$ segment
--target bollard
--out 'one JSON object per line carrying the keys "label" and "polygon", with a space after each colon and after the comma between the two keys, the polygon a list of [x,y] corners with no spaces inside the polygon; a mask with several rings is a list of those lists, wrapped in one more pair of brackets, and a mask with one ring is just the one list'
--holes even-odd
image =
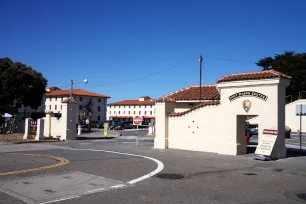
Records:
{"label": "bollard", "polygon": [[78,127],[78,135],[81,135],[82,130],[82,126],[80,124]]}

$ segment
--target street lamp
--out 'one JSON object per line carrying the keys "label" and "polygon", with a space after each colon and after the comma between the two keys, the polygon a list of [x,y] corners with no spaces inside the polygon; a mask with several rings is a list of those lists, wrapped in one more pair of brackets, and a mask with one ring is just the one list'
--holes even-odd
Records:
{"label": "street lamp", "polygon": [[81,82],[85,83],[86,85],[88,83],[88,79],[86,79],[74,82],[71,78],[70,85],[70,98],[74,97],[73,96],[73,84],[75,84]]}

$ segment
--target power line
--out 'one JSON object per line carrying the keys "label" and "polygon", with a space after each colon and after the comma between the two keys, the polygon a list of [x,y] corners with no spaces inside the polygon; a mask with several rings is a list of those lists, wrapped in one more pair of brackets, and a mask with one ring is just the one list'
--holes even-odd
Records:
{"label": "power line", "polygon": [[[176,68],[180,66],[185,63],[187,62],[185,61],[190,61],[194,58],[192,56],[191,58],[172,67],[162,70],[158,72],[138,78],[121,82],[106,85],[98,86],[94,86],[97,87],[106,87],[119,85],[123,84],[130,83],[138,81],[151,77],[158,75],[159,75],[168,71]],[[251,64],[255,64],[255,62],[251,62],[239,60],[230,59],[222,58],[217,57],[203,56],[203,61],[205,61],[205,58],[213,59],[218,60],[234,62],[243,63]]]}
{"label": "power line", "polygon": [[[135,82],[141,80],[151,77],[162,74],[163,73],[178,67],[187,62],[185,61],[183,62],[182,62],[172,67],[162,70],[158,72],[138,78],[134,79],[121,82],[111,84],[102,86],[95,86],[98,87],[105,87],[119,85],[127,83]],[[187,60],[187,61],[191,61],[192,59],[192,57]]]}

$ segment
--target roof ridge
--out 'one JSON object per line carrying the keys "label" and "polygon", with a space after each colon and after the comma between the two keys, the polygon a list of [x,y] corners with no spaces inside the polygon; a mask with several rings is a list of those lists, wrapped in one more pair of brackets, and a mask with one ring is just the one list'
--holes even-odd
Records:
{"label": "roof ridge", "polygon": [[[168,94],[164,95],[158,98],[162,98],[167,97],[171,98],[170,96],[181,91],[187,90],[193,87],[199,87],[201,86],[197,84],[194,84],[187,86],[183,88],[179,89]],[[216,84],[202,84],[202,87],[209,86],[215,86],[216,88]]]}
{"label": "roof ridge", "polygon": [[209,106],[216,106],[220,105],[220,100],[213,100],[215,101],[204,102],[186,111],[182,112],[173,112],[168,114],[169,117],[173,117],[182,116],[194,111],[201,108]]}

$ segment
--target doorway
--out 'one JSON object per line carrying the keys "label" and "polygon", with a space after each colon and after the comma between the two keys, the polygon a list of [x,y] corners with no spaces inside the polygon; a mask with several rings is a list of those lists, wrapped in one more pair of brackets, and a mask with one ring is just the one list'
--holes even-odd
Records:
{"label": "doorway", "polygon": [[243,154],[254,153],[257,146],[258,130],[259,126],[258,125],[258,116],[256,115],[237,115],[237,133],[236,140],[238,148],[237,151],[238,154]]}

